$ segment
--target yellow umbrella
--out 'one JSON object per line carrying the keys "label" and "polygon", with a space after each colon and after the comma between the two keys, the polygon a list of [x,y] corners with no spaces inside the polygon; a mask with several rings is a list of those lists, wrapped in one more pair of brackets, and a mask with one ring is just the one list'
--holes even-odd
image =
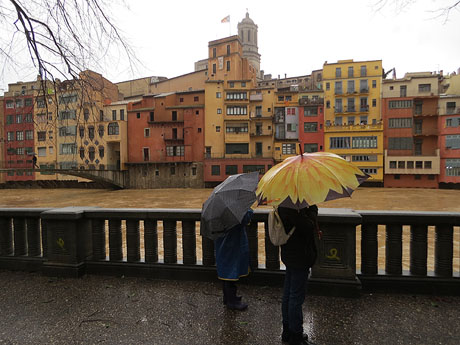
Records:
{"label": "yellow umbrella", "polygon": [[259,204],[266,204],[276,206],[281,206],[299,209],[326,201],[351,196],[351,193],[363,182],[370,177],[366,173],[362,172],[359,168],[335,154],[324,152],[317,152],[315,153],[307,153],[287,158],[282,162],[274,166],[263,176],[259,182],[256,193]]}

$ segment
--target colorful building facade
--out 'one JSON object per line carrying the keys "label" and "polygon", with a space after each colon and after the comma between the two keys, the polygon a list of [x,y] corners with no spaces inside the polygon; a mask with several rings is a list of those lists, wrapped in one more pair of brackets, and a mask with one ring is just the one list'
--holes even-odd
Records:
{"label": "colorful building facade", "polygon": [[[206,109],[205,128],[205,145],[204,178],[205,185],[211,186],[221,182],[229,175],[246,172],[257,171],[264,173],[274,164],[271,153],[272,147],[270,140],[272,127],[269,123],[272,109],[269,105],[272,93],[257,90],[256,77],[257,71],[243,56],[243,50],[241,42],[238,36],[232,36],[218,40],[209,42],[208,79],[205,85],[205,105]],[[267,100],[263,101],[266,94]]]}
{"label": "colorful building facade", "polygon": [[134,188],[195,187],[203,187],[203,179],[204,127],[204,90],[199,91],[191,91],[144,95],[141,100],[128,103],[128,160],[127,164],[131,181],[130,185]]}
{"label": "colorful building facade", "polygon": [[439,183],[440,187],[451,188],[460,185],[460,75],[454,75],[444,80],[445,91],[440,95],[438,107],[439,111],[438,126],[439,131],[438,144],[440,152],[440,164]]}
{"label": "colorful building facade", "polygon": [[370,175],[367,184],[382,185],[384,173],[383,164],[383,124],[381,110],[381,104],[382,60],[364,61],[340,60],[336,63],[325,63],[323,67],[324,113],[325,126],[324,131],[324,143],[325,151],[335,153],[354,163],[363,171]]}
{"label": "colorful building facade", "polygon": [[438,148],[438,137],[439,133],[438,122],[439,75],[429,72],[424,73],[407,73],[404,78],[384,80],[382,96],[382,109],[385,126],[384,130],[385,136],[385,187],[414,187],[437,188],[440,171],[440,152]]}

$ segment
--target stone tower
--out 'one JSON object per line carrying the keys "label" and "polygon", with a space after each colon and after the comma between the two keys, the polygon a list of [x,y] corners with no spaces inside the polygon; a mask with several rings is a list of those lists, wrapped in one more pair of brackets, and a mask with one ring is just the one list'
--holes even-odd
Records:
{"label": "stone tower", "polygon": [[261,56],[258,52],[258,48],[257,44],[258,40],[258,27],[250,17],[248,11],[245,18],[242,21],[238,23],[238,34],[240,39],[242,43],[243,51],[243,57],[247,58],[249,62],[256,70],[256,75],[259,80],[261,78],[260,69],[260,56]]}

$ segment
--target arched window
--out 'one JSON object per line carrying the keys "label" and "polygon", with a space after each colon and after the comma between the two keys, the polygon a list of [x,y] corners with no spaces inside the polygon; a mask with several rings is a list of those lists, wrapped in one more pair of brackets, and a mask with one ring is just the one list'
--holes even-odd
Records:
{"label": "arched window", "polygon": [[95,148],[91,146],[89,149],[89,157],[90,161],[93,161],[95,158]]}
{"label": "arched window", "polygon": [[104,127],[103,125],[99,125],[98,130],[99,137],[100,137],[102,138],[104,134]]}
{"label": "arched window", "polygon": [[108,128],[108,135],[118,135],[119,133],[119,128],[118,123],[114,122],[116,123],[109,123]]}
{"label": "arched window", "polygon": [[80,147],[79,152],[81,160],[82,159],[84,159],[85,155],[85,151],[84,147]]}
{"label": "arched window", "polygon": [[100,158],[103,158],[104,156],[104,148],[103,146],[99,146],[99,154]]}
{"label": "arched window", "polygon": [[89,110],[90,109],[86,108],[84,110],[84,120],[87,121],[89,120]]}
{"label": "arched window", "polygon": [[93,126],[89,126],[88,129],[88,135],[91,140],[94,139],[95,133],[94,128]]}

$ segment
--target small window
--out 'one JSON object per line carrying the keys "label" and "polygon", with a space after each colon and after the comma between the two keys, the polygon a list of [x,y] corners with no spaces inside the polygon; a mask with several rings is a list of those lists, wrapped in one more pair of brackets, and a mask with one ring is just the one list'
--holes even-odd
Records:
{"label": "small window", "polygon": [[216,132],[220,132],[221,127],[220,126],[216,126]]}
{"label": "small window", "polygon": [[221,92],[216,92],[216,98],[221,98],[222,96]]}
{"label": "small window", "polygon": [[220,165],[212,165],[211,168],[211,175],[216,176],[220,176]]}
{"label": "small window", "polygon": [[194,96],[194,102],[198,102],[199,101],[199,97],[198,96]]}
{"label": "small window", "polygon": [[419,84],[419,92],[430,92],[431,90],[431,84]]}
{"label": "small window", "polygon": [[145,128],[144,131],[144,137],[150,137],[150,128]]}
{"label": "small window", "polygon": [[137,119],[140,119],[140,112],[137,112],[136,115]]}

